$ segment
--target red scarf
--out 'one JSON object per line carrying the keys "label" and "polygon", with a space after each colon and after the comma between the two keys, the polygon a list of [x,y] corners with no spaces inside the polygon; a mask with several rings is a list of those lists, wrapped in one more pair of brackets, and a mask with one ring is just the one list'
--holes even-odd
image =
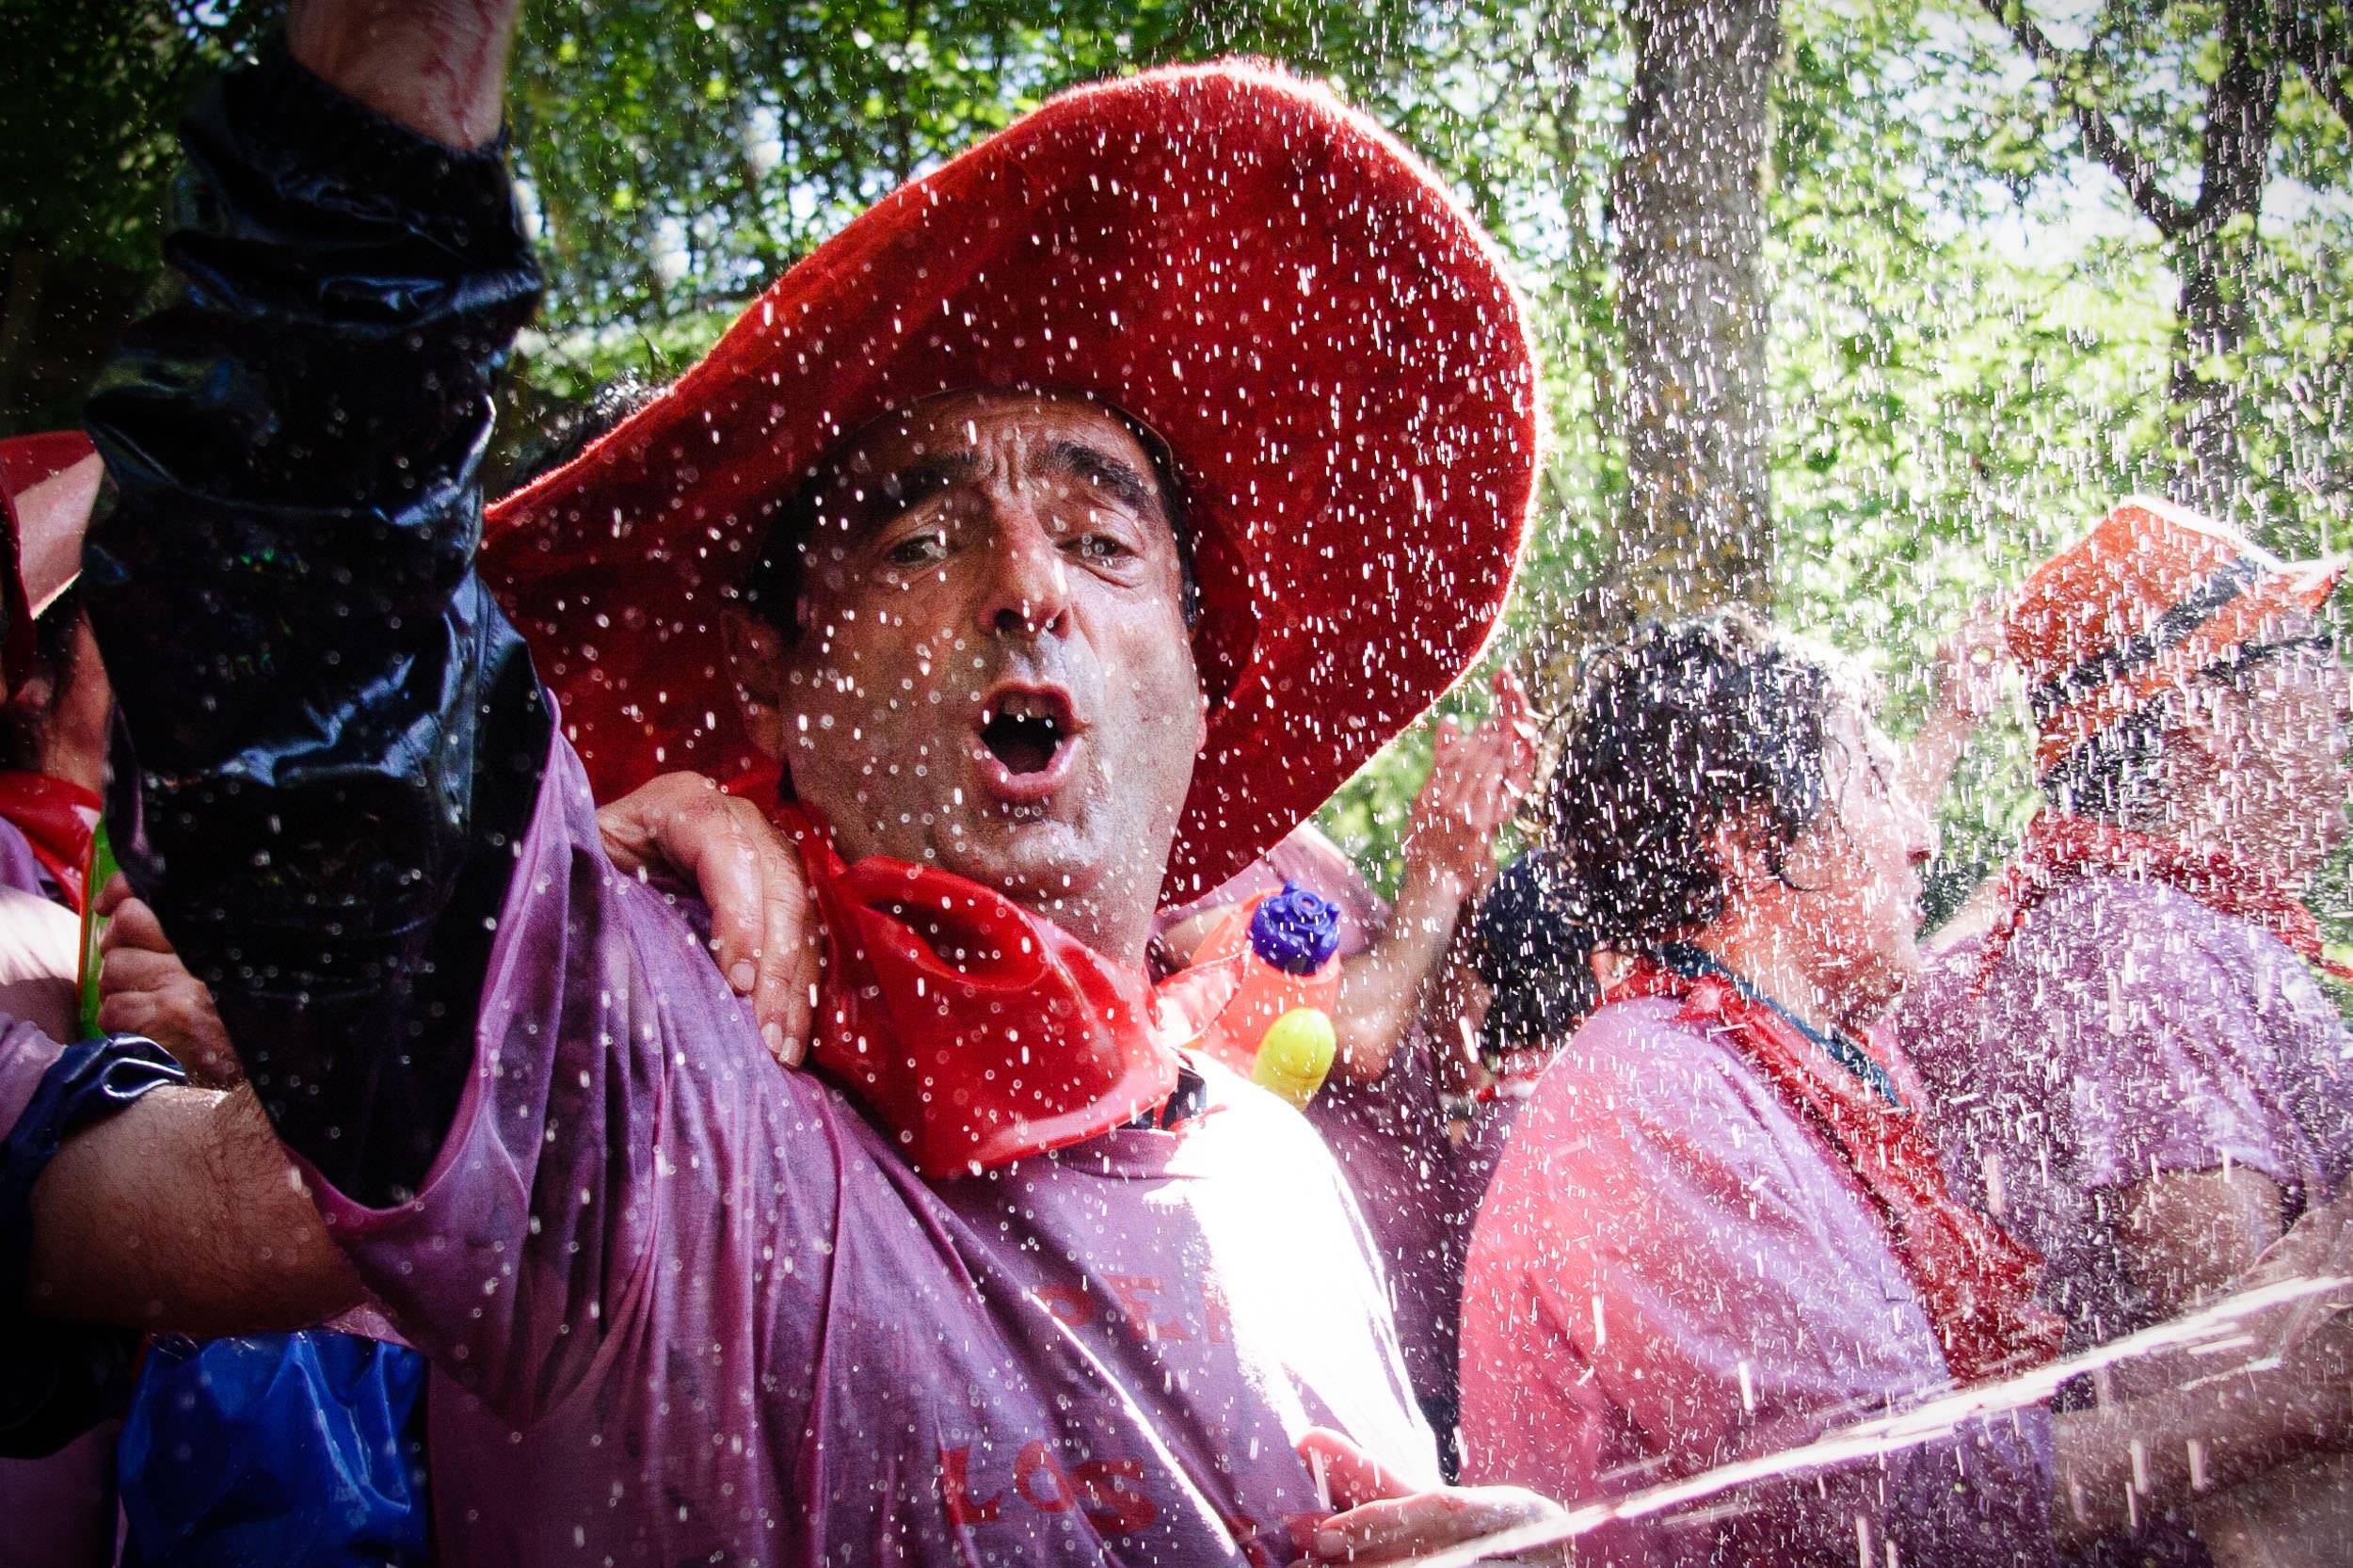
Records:
{"label": "red scarf", "polygon": [[845,866],[825,826],[808,808],[787,802],[769,806],[773,821],[796,842],[823,917],[827,955],[811,1060],[890,1131],[908,1164],[927,1178],[965,1176],[1091,1139],[1166,1102],[1178,1084],[1176,1043],[1157,1029],[1144,969],[1114,965],[1052,924],[970,880],[876,856]]}
{"label": "red scarf", "polygon": [[1998,889],[1998,914],[1981,951],[1976,984],[1980,993],[2027,915],[2071,875],[2092,872],[2163,883],[2188,894],[2217,913],[2253,922],[2270,932],[2299,956],[2340,981],[2353,982],[2353,968],[2326,958],[2314,916],[2267,870],[2220,851],[2196,850],[2174,840],[2074,815],[2045,811],[2035,819]]}
{"label": "red scarf", "polygon": [[84,911],[88,890],[86,886],[94,832],[103,807],[98,795],[75,784],[36,772],[0,771],[0,817],[17,828],[25,838],[37,861],[56,884],[66,905],[78,916]]}
{"label": "red scarf", "polygon": [[1859,1178],[1879,1212],[1897,1258],[1915,1289],[1957,1382],[1966,1384],[2047,1361],[2058,1352],[2065,1324],[2032,1298],[2041,1259],[1979,1213],[1948,1195],[1939,1160],[1916,1116],[1889,1102],[1843,1067],[1824,1074],[1825,1052],[1776,1010],[1718,976],[1686,977],[1647,959],[1608,994],[1607,1002],[1660,995],[1682,999],[1677,1023],[1727,1033],[1793,1109],[1804,1116]]}

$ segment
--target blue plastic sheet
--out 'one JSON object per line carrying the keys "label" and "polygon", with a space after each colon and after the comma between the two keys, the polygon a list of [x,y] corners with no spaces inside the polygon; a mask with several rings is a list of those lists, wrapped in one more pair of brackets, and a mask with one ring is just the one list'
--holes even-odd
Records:
{"label": "blue plastic sheet", "polygon": [[118,1449],[120,1490],[127,1528],[123,1568],[221,1568],[265,1563],[277,1568],[357,1568],[360,1565],[422,1565],[431,1560],[422,1451],[424,1361],[408,1348],[328,1331],[195,1341],[174,1336],[156,1340],[144,1365]]}

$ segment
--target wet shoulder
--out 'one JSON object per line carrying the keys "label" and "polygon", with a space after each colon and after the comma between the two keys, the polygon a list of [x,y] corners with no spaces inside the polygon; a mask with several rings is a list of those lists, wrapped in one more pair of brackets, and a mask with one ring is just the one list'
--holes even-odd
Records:
{"label": "wet shoulder", "polygon": [[1989,994],[1999,1005],[2002,1029],[2032,1038],[2128,1032],[2134,1017],[2163,1020],[2172,1028],[2228,1031],[2279,1021],[2283,1011],[2334,1023],[2334,1016],[2304,962],[2273,935],[2251,921],[2220,912],[2171,886],[2132,878],[2094,875],[2073,878],[2030,916],[1995,969]]}
{"label": "wet shoulder", "polygon": [[1680,1003],[1670,998],[1645,998],[1610,1004],[1593,1015],[1547,1066],[1521,1117],[1505,1156],[1506,1168],[1517,1164],[1516,1182],[1550,1185],[1568,1169],[1589,1172],[1625,1163],[1710,1184],[1719,1180],[1800,1192],[1818,1189],[1835,1160],[1725,1031],[1679,1019]]}
{"label": "wet shoulder", "polygon": [[1669,997],[1635,999],[1608,1005],[1592,1014],[1544,1070],[1523,1116],[1523,1123],[1592,1115],[1598,1096],[1609,1103],[1645,1112],[1675,1116],[1705,1107],[1719,1112],[1753,1103],[1759,1092],[1773,1098],[1753,1067],[1722,1032],[1679,1018],[1681,1002]]}
{"label": "wet shoulder", "polygon": [[2245,946],[2236,929],[2247,923],[2217,912],[2180,889],[2159,882],[2100,874],[2072,876],[2025,920],[1999,967],[2008,971],[2071,966],[2102,969],[2160,958],[2175,968],[2205,964]]}

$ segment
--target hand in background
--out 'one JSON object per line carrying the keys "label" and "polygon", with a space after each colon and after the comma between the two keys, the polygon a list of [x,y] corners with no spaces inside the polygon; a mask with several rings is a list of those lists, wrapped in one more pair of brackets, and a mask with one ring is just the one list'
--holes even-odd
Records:
{"label": "hand in background", "polygon": [[1964,720],[1973,727],[1992,715],[1999,705],[2006,655],[2003,623],[2008,601],[2000,595],[1977,601],[1940,646],[1931,667],[1932,712]]}
{"label": "hand in background", "polygon": [[1466,734],[1450,716],[1439,724],[1431,772],[1412,809],[1403,850],[1407,878],[1425,881],[1459,901],[1481,891],[1496,873],[1494,840],[1532,784],[1536,762],[1536,732],[1526,693],[1515,676],[1506,668],[1495,677],[1496,708],[1488,719]]}
{"label": "hand in background", "polygon": [[192,1082],[201,1087],[228,1087],[242,1080],[241,1070],[207,987],[188,970],[167,937],[153,910],[131,893],[127,881],[118,873],[100,893],[96,913],[106,921],[98,945],[101,957],[99,1025],[106,1032],[140,1034],[158,1043],[186,1068]]}
{"label": "hand in background", "polygon": [[1933,813],[1970,735],[2000,705],[2006,660],[2003,625],[2008,601],[1997,595],[1975,604],[1939,648],[1929,674],[1933,703],[1906,754],[1900,782],[1921,809]]}
{"label": "hand in background", "polygon": [[[1299,1542],[1308,1561],[1371,1564],[1417,1559],[1504,1531],[1562,1520],[1567,1512],[1557,1503],[1527,1489],[1508,1486],[1453,1487],[1419,1491],[1390,1472],[1344,1435],[1328,1429],[1312,1428],[1298,1441],[1298,1449],[1321,1479],[1337,1512],[1316,1526],[1312,1539]],[[1552,1564],[1568,1560],[1566,1547],[1499,1560]]]}

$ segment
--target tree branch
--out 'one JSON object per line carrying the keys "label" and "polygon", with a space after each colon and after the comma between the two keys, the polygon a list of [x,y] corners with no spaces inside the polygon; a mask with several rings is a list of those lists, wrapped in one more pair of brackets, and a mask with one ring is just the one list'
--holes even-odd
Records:
{"label": "tree branch", "polygon": [[2353,133],[2353,94],[2346,87],[2347,67],[2353,67],[2353,43],[2335,32],[2324,17],[2313,14],[2293,16],[2282,28],[2281,44],[2290,58],[2301,69],[2314,90],[2345,125]]}
{"label": "tree branch", "polygon": [[2077,81],[2074,59],[2053,43],[2026,13],[2022,0],[1980,0],[1983,8],[2005,27],[2036,66],[2057,104],[2073,118],[2086,151],[2113,172],[2137,208],[2169,239],[2184,233],[2198,220],[2194,209],[2163,190],[2155,166],[2129,142],[2098,106],[2088,100]]}
{"label": "tree branch", "polygon": [[2198,232],[2184,238],[2202,239],[2234,216],[2257,212],[2268,173],[2268,160],[2284,71],[2276,59],[2257,60],[2255,31],[2263,20],[2261,0],[2226,0],[2223,9],[2224,64],[2209,92],[2201,189],[2191,218]]}

